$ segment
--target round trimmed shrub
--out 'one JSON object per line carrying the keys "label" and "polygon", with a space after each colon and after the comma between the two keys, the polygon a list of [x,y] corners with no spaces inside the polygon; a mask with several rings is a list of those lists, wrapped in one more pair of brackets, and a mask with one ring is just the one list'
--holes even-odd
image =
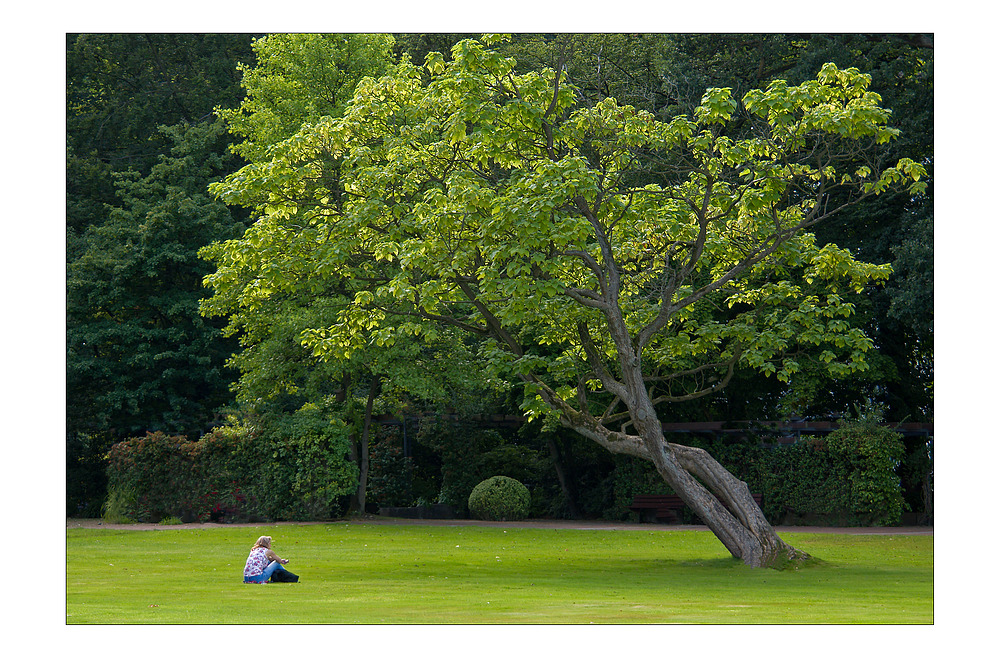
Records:
{"label": "round trimmed shrub", "polygon": [[526,518],[530,505],[530,494],[526,486],[517,480],[506,476],[493,476],[475,486],[468,499],[468,508],[472,518],[491,521],[514,521]]}

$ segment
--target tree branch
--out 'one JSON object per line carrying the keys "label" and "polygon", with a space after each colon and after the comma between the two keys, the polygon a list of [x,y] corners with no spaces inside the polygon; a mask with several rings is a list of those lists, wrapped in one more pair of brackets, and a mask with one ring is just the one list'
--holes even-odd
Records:
{"label": "tree branch", "polygon": [[458,280],[458,284],[467,297],[484,318],[492,334],[500,343],[505,345],[518,357],[524,356],[524,349],[503,326],[499,319],[492,313],[473,291],[468,283],[462,280]]}
{"label": "tree branch", "polygon": [[[654,405],[665,402],[673,403],[694,400],[714,393],[728,385],[734,374],[735,370],[735,366],[738,361],[738,356],[736,356],[728,364],[727,374],[719,381],[711,386],[692,393],[680,396],[663,395],[651,400]],[[695,372],[702,369],[695,369],[688,372]],[[724,365],[722,364],[712,364],[715,365]]]}
{"label": "tree branch", "polygon": [[589,328],[583,320],[577,322],[578,333],[580,337],[582,347],[587,357],[587,361],[594,373],[602,383],[606,390],[610,392],[620,399],[626,399],[627,391],[622,383],[613,378],[607,370],[598,352],[589,332]]}

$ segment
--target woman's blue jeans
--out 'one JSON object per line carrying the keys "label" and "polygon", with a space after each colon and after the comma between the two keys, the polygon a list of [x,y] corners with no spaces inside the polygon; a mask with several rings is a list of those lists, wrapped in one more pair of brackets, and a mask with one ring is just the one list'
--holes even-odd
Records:
{"label": "woman's blue jeans", "polygon": [[278,561],[271,561],[259,576],[248,576],[244,578],[244,583],[266,583],[274,572],[278,570],[284,570],[284,567]]}

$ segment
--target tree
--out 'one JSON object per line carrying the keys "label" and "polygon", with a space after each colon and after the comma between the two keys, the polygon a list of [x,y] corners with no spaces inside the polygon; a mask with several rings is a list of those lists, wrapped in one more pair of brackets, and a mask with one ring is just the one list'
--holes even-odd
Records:
{"label": "tree", "polygon": [[[146,257],[170,241],[175,255],[188,248],[193,254],[201,244],[181,245],[185,238],[216,240],[225,232],[202,233],[182,220],[170,239],[169,220],[142,228],[129,221],[144,222],[137,211],[137,197],[149,193],[144,202],[150,207],[160,204],[161,219],[167,216],[169,203],[181,209],[180,188],[201,196],[190,200],[194,207],[204,203],[207,179],[197,183],[178,177],[177,135],[204,121],[216,106],[237,104],[241,93],[234,63],[251,55],[249,35],[181,34],[69,34],[66,38],[67,470],[67,513],[96,514],[104,495],[105,454],[112,443],[136,431],[168,426],[191,432],[204,430],[207,405],[229,401],[219,353],[232,348],[220,343],[210,323],[162,309],[164,315],[179,320],[173,330],[162,325],[155,335],[138,318],[149,313],[150,277],[121,275],[126,271],[136,274],[134,257],[141,239]],[[137,352],[159,352],[171,331],[175,358],[157,362],[153,369],[170,363],[161,374],[127,365]],[[153,187],[169,181],[161,174],[150,176],[163,155],[173,162],[172,201],[153,199]],[[208,150],[187,155],[207,161],[226,153],[226,140],[217,138]],[[223,169],[208,173],[218,177],[241,166],[229,159]],[[176,301],[185,296],[179,289],[174,295],[162,286],[156,294]],[[221,222],[232,221],[227,208],[215,202]],[[196,286],[204,264],[194,261],[193,280]],[[187,161],[185,178],[195,174],[200,165]],[[170,403],[151,403],[154,396],[170,397]],[[162,273],[164,285],[173,276]]]}
{"label": "tree", "polygon": [[305,123],[323,116],[338,116],[353,94],[356,84],[364,77],[383,73],[389,63],[394,41],[388,34],[274,34],[255,39],[252,46],[257,59],[254,65],[238,65],[246,95],[237,109],[219,109],[218,115],[225,120],[232,134],[243,139],[232,150],[250,161],[262,160],[268,147],[291,136]]}
{"label": "tree", "polygon": [[225,132],[218,122],[176,126],[162,130],[175,144],[146,177],[133,172],[116,177],[121,206],[110,210],[107,221],[89,228],[81,235],[80,252],[67,267],[67,420],[69,433],[103,435],[119,439],[155,430],[198,435],[212,427],[215,411],[229,401],[230,376],[222,366],[234,346],[220,339],[219,327],[199,316],[199,300],[204,294],[200,281],[210,268],[196,256],[201,246],[239,233],[243,227],[224,204],[207,197],[207,182],[232,170],[225,149]]}
{"label": "tree", "polygon": [[[313,262],[317,245],[308,232],[272,233],[268,224],[256,224],[241,237],[204,248],[202,257],[217,264],[217,272],[205,281],[215,292],[201,307],[207,317],[228,316],[226,336],[239,336],[240,349],[227,363],[241,374],[234,387],[242,410],[249,414],[289,414],[303,405],[316,405],[339,415],[352,429],[352,459],[358,463],[359,481],[350,508],[364,512],[368,466],[368,451],[376,399],[405,391],[419,400],[452,400],[466,392],[471,370],[462,366],[469,360],[460,341],[427,345],[401,342],[341,359],[322,360],[301,344],[300,334],[305,329],[332,323],[351,295],[350,282],[336,270],[317,271],[300,265]],[[271,148],[298,132],[302,125],[341,116],[360,79],[387,71],[394,37],[376,34],[276,34],[253,41],[257,65],[240,67],[247,96],[239,108],[217,112],[233,135],[242,139],[232,150],[255,163],[268,163]]]}
{"label": "tree", "polygon": [[[665,122],[610,99],[582,108],[560,69],[515,74],[515,61],[469,39],[456,45],[450,62],[433,52],[422,69],[405,60],[380,79],[362,80],[342,118],[324,118],[272,149],[270,162],[251,164],[211,189],[223,201],[253,208],[259,259],[291,263],[310,279],[335,270],[351,285],[350,301],[333,324],[304,331],[305,343],[329,358],[346,358],[369,343],[388,345],[405,336],[438,337],[443,326],[490,339],[493,349],[484,351],[493,372],[517,374],[530,388],[524,408],[532,415],[547,414],[610,451],[647,459],[733,554],[751,566],[777,566],[808,556],[779,539],[754,502],[747,487],[703,451],[666,442],[656,407],[709,395],[725,386],[741,366],[790,380],[809,358],[840,374],[863,370],[870,339],[844,321],[854,309],[837,293],[886,279],[890,268],[858,261],[835,245],[818,246],[808,229],[840,210],[900,184],[919,194],[923,167],[905,158],[892,167],[879,168],[873,149],[897,136],[863,74],[826,65],[817,78],[794,87],[780,81],[742,98],[756,129],[750,137],[732,138],[725,132],[739,106],[728,89],[709,89],[694,114]],[[833,190],[851,190],[838,206],[827,205]],[[844,169],[843,162],[866,156],[869,163]]]}
{"label": "tree", "polygon": [[[857,306],[855,315],[847,319],[873,339],[876,349],[868,354],[869,369],[860,376],[837,378],[816,367],[787,385],[749,373],[738,373],[724,395],[673,406],[669,420],[695,420],[717,418],[773,418],[777,416],[844,416],[855,406],[877,400],[893,419],[929,420],[933,417],[932,299],[933,229],[933,40],[916,34],[562,34],[558,35],[516,35],[502,51],[517,58],[519,71],[529,63],[553,65],[563,53],[569,56],[565,73],[587,104],[610,96],[666,120],[696,108],[706,87],[731,87],[735,98],[781,77],[794,85],[814,77],[827,61],[865,71],[873,78],[868,88],[882,96],[881,106],[892,111],[894,125],[903,131],[900,138],[888,145],[883,157],[888,161],[909,156],[927,168],[928,193],[917,198],[903,190],[843,211],[836,220],[815,227],[818,244],[835,243],[865,261],[893,263],[893,273],[883,286],[845,297]],[[753,126],[740,120],[740,111],[726,133],[734,138]]]}

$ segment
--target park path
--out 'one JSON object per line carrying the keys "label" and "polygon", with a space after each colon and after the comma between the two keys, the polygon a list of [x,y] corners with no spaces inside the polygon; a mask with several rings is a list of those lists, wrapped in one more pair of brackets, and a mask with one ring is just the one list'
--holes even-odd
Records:
{"label": "park path", "polygon": [[[194,523],[178,525],[140,524],[105,524],[99,519],[85,519],[67,518],[66,529],[75,528],[131,530],[176,530],[227,527],[270,527],[286,525],[310,525],[330,523],[341,523],[385,525],[466,526],[535,528],[579,530],[634,531],[709,531],[705,525],[693,525],[650,523],[619,523],[597,520],[584,521],[532,519],[515,522],[496,522],[462,519],[408,519],[368,515],[360,518],[335,521],[252,523],[238,524]],[[933,526],[864,527],[788,526],[776,526],[775,530],[780,534],[793,533],[819,533],[869,535],[933,535]]]}

